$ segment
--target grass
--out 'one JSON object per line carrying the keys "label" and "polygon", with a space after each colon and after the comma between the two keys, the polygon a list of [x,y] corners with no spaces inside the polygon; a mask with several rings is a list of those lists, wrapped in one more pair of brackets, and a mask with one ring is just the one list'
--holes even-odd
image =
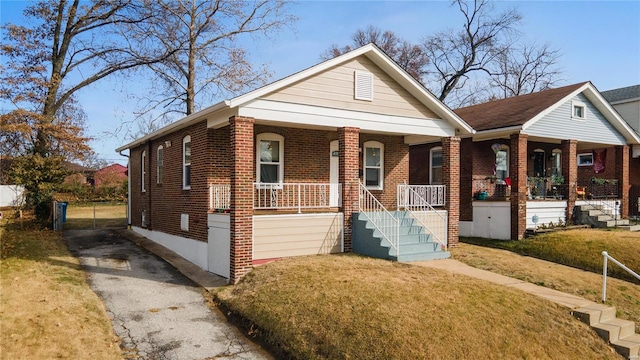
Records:
{"label": "grass", "polygon": [[[602,297],[602,255],[598,256],[602,250],[607,250],[611,255],[620,260],[635,271],[640,270],[640,234],[617,231],[606,231],[594,229],[588,229],[546,234],[522,241],[495,241],[465,238],[458,248],[452,250],[453,257],[472,266],[586,298],[595,302],[600,302]],[[607,278],[607,304],[616,307],[618,317],[636,322],[636,332],[640,333],[640,286],[629,281],[625,280]],[[610,263],[609,274],[620,267]],[[623,277],[618,270],[615,275]],[[482,244],[485,246],[473,245],[469,243]],[[557,263],[566,263],[567,267]],[[509,249],[507,251],[498,248]]]}
{"label": "grass", "polygon": [[281,260],[257,267],[238,284],[221,290],[216,296],[222,307],[246,320],[250,329],[271,345],[278,356],[302,359],[408,359],[422,358],[445,359],[547,358],[568,359],[613,359],[617,357],[593,331],[569,315],[567,310],[528,294],[475,279],[433,269],[346,254],[342,255],[302,257]]}
{"label": "grass", "polygon": [[[491,240],[479,238],[461,238],[462,242],[478,245],[508,250],[517,253],[601,274],[603,266],[603,260],[602,251],[607,251],[609,255],[615,258],[637,273],[640,271],[640,232],[632,232],[612,230],[588,229],[577,229],[543,234],[520,241],[511,241]],[[608,270],[608,275],[640,284],[638,280],[618,266],[610,263]]]}
{"label": "grass", "polygon": [[[121,359],[118,340],[113,331],[102,302],[87,284],[86,279],[77,259],[69,253],[60,233],[31,229],[28,219],[24,224],[24,230],[20,230],[20,225],[3,220],[0,230],[0,316],[1,320],[0,345],[3,359],[48,359],[52,358],[75,359]],[[11,212],[3,211],[4,215],[9,218],[13,217]]]}
{"label": "grass", "polygon": [[127,221],[126,215],[127,207],[126,203],[96,203],[95,208],[93,204],[87,204],[77,205],[71,204],[67,207],[66,222],[63,229],[91,229],[94,225],[94,209],[95,211],[95,224],[96,228],[118,227],[127,227]]}

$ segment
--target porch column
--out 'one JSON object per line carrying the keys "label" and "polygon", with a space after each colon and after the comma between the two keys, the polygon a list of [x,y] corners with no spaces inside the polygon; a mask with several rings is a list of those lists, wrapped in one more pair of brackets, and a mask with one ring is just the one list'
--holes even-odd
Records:
{"label": "porch column", "polygon": [[442,161],[443,183],[446,187],[446,207],[448,214],[448,218],[447,241],[449,246],[456,247],[459,241],[460,200],[460,152],[461,138],[455,137],[442,138]]}
{"label": "porch column", "polygon": [[460,149],[460,157],[461,161],[460,166],[460,221],[473,221],[473,163],[474,159],[473,154],[473,139],[470,137],[461,140]]}
{"label": "porch column", "polygon": [[576,190],[577,184],[577,140],[573,140],[562,140],[561,147],[562,152],[561,159],[562,173],[565,178],[565,184],[567,184],[567,193],[566,222],[568,223],[573,221],[573,214],[576,200],[577,200]]}
{"label": "porch column", "polygon": [[343,234],[344,240],[344,252],[352,252],[352,219],[353,213],[358,211],[358,198],[359,190],[358,186],[359,178],[359,128],[349,127],[338,128],[339,140],[339,183],[342,184],[342,202],[340,210],[343,214],[344,218]]}
{"label": "porch column", "polygon": [[512,134],[510,140],[510,169],[509,173],[511,178],[511,194],[510,198],[511,206],[511,239],[516,240],[524,239],[526,228],[527,187],[527,150],[528,134],[517,134]]}
{"label": "porch column", "polygon": [[230,283],[235,284],[252,269],[252,245],[253,229],[252,225],[253,211],[253,196],[254,162],[254,118],[231,117],[229,121],[230,125],[230,133],[232,168],[230,179],[230,211]]}
{"label": "porch column", "polygon": [[622,218],[628,218],[629,212],[629,193],[631,187],[629,174],[630,168],[629,145],[615,146],[615,173],[619,183],[620,199],[620,214]]}

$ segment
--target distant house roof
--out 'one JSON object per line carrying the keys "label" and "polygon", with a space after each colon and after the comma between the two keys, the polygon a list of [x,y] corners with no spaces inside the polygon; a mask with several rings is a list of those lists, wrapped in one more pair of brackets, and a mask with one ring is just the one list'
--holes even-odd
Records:
{"label": "distant house roof", "polygon": [[609,102],[612,103],[633,99],[640,99],[640,85],[634,85],[632,86],[624,87],[601,92],[602,96]]}
{"label": "distant house roof", "polygon": [[584,85],[589,82],[585,82],[525,95],[521,95],[462,108],[453,111],[463,119],[477,131],[496,129],[517,126],[522,126],[537,115],[549,108]]}
{"label": "distant house roof", "polygon": [[121,173],[125,174],[127,171],[127,167],[120,164],[115,163],[110,165],[109,165],[100,169],[95,173],[103,173],[107,172],[112,173]]}

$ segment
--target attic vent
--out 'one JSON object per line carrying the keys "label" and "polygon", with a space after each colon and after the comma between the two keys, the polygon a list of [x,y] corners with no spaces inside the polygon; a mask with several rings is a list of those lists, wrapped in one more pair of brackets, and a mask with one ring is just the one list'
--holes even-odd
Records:
{"label": "attic vent", "polygon": [[372,73],[359,71],[355,71],[355,79],[354,98],[357,100],[362,100],[373,101],[373,77]]}

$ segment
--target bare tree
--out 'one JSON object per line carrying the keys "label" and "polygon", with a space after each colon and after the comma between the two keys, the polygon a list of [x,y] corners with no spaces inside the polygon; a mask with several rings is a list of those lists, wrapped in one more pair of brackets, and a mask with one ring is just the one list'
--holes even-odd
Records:
{"label": "bare tree", "polygon": [[538,45],[534,43],[525,44],[520,47],[507,47],[500,51],[494,60],[492,74],[490,80],[492,96],[499,98],[503,98],[541,91],[551,88],[558,84],[562,71],[557,65],[560,55],[560,50],[553,48],[548,44]]}
{"label": "bare tree", "polygon": [[384,31],[374,26],[370,25],[364,30],[360,29],[355,32],[352,37],[352,44],[341,47],[334,44],[321,55],[321,59],[326,60],[336,57],[352,50],[370,43],[375,44],[397,63],[414,78],[422,83],[423,77],[427,74],[426,67],[430,61],[419,45],[413,44],[403,39],[393,32],[388,30]]}
{"label": "bare tree", "polygon": [[[64,158],[74,157],[80,159],[91,150],[87,143],[89,139],[83,135],[84,120],[80,105],[73,101],[74,94],[92,84],[115,73],[157,61],[168,55],[163,53],[141,54],[116,32],[119,26],[146,22],[150,18],[143,4],[133,0],[94,0],[85,2],[60,0],[48,1],[42,0],[35,3],[24,10],[25,17],[31,20],[29,27],[10,24],[3,26],[5,33],[0,52],[6,59],[0,73],[0,98],[15,106],[2,114],[2,138],[12,140],[14,154],[24,158],[13,163],[26,167],[15,174],[14,179],[21,179],[28,191],[28,197],[36,208],[38,217],[42,219],[48,215],[48,204],[56,182],[61,182],[65,171],[61,168]],[[24,141],[17,141],[21,135]]]}
{"label": "bare tree", "polygon": [[281,0],[236,1],[228,0],[203,1],[193,0],[159,0],[150,4],[158,20],[144,26],[132,25],[129,30],[133,40],[141,47],[146,47],[147,36],[151,36],[155,39],[150,46],[159,46],[165,51],[174,53],[164,61],[147,65],[154,77],[153,94],[143,99],[142,112],[138,115],[144,118],[156,112],[155,116],[160,117],[173,113],[189,115],[198,109],[197,101],[201,96],[209,100],[223,94],[234,94],[249,88],[264,84],[270,75],[264,67],[256,67],[251,63],[246,48],[246,44],[240,41],[241,37],[247,35],[268,35],[293,22],[295,18],[287,13],[286,3]]}
{"label": "bare tree", "polygon": [[443,102],[451,92],[464,86],[471,73],[482,72],[492,76],[490,65],[503,49],[504,39],[515,32],[515,26],[521,21],[521,16],[516,10],[510,10],[497,14],[493,14],[490,0],[455,0],[457,5],[464,18],[463,30],[457,31],[452,30],[439,32],[425,39],[423,43],[423,49],[431,61],[433,82],[439,84],[438,97]]}

